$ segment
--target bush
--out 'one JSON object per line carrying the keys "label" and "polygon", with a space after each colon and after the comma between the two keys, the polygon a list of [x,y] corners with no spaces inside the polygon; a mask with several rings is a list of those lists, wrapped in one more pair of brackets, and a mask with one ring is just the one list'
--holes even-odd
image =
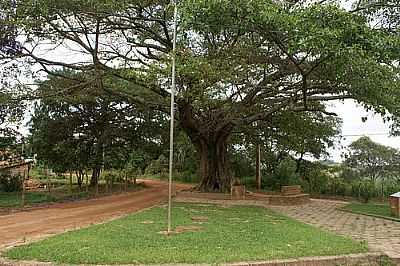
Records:
{"label": "bush", "polygon": [[158,159],[156,160],[154,160],[146,167],[145,172],[146,175],[154,175],[159,174],[163,176],[168,176],[168,160],[164,155],[160,155]]}
{"label": "bush", "polygon": [[198,183],[200,180],[200,176],[198,172],[194,172],[189,170],[182,172],[182,176],[181,181],[187,183]]}
{"label": "bush", "polygon": [[1,174],[0,177],[0,190],[1,190],[5,192],[14,192],[21,191],[22,189],[22,182],[23,178],[20,176],[14,176],[7,174]]}
{"label": "bush", "polygon": [[282,161],[278,166],[275,173],[276,179],[277,177],[280,181],[280,185],[282,186],[293,185],[298,185],[299,183],[299,175],[296,171],[296,163],[293,159],[287,158]]}
{"label": "bush", "polygon": [[326,191],[326,194],[329,194],[339,196],[345,196],[346,194],[346,184],[344,180],[342,178],[338,177],[330,177],[328,183],[328,191]]}
{"label": "bush", "polygon": [[[242,185],[243,183],[246,187],[247,188],[256,188],[255,175],[251,175],[253,176],[244,176],[240,178]],[[262,188],[265,181],[265,175],[262,175]]]}
{"label": "bush", "polygon": [[371,181],[365,181],[361,183],[360,190],[360,195],[364,202],[367,203],[368,203],[369,200],[374,197],[377,196],[375,183]]}
{"label": "bush", "polygon": [[264,176],[265,184],[268,188],[272,188],[274,190],[279,190],[280,192],[281,186],[293,185],[297,185],[301,184],[301,181],[297,172],[296,174],[296,163],[293,159],[289,158],[285,158],[287,159],[282,160],[277,166],[273,174],[267,175],[262,175]]}
{"label": "bush", "polygon": [[255,167],[252,161],[249,160],[249,158],[245,152],[238,150],[240,151],[232,151],[230,164],[231,162],[231,169],[234,176],[238,177],[255,176]]}
{"label": "bush", "polygon": [[320,167],[314,166],[316,167],[310,167],[310,168],[306,173],[304,176],[304,181],[302,185],[303,189],[307,192],[312,194],[316,193],[317,194],[324,194],[328,192],[329,190],[329,181],[330,177],[328,173],[319,168]]}
{"label": "bush", "polygon": [[106,181],[111,183],[118,182],[123,182],[123,174],[122,170],[113,169],[109,169],[104,171],[102,176]]}
{"label": "bush", "polygon": [[384,192],[386,193],[385,196],[388,196],[395,193],[400,191],[400,184],[399,182],[395,183],[397,182],[387,182],[386,186],[385,187],[386,191]]}

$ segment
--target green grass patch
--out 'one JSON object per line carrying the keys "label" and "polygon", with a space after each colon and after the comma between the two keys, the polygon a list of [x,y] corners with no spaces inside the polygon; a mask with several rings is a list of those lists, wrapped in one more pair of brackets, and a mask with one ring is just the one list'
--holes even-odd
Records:
{"label": "green grass patch", "polygon": [[[72,195],[68,193],[68,189],[61,190],[57,189],[50,194],[45,191],[41,192],[35,191],[25,193],[25,206],[31,206],[43,203],[61,202],[62,201],[75,200],[89,198],[88,193],[84,192],[74,192]],[[12,208],[21,207],[21,198],[22,200],[21,192],[0,192],[0,208]]]}
{"label": "green grass patch", "polygon": [[[0,192],[0,207],[4,208],[8,208],[19,207],[21,204],[21,192]],[[29,205],[41,203],[54,201],[55,199],[47,194],[47,193],[32,192],[28,192],[26,193],[25,194],[25,201],[26,205]]]}
{"label": "green grass patch", "polygon": [[[169,236],[158,233],[166,229],[166,207],[157,207],[104,224],[92,226],[88,228],[66,233],[24,246],[17,247],[7,251],[4,255],[10,259],[47,261],[59,263],[74,264],[159,264],[182,263],[217,263],[286,258],[294,258],[308,256],[333,255],[366,252],[367,248],[365,243],[357,242],[348,238],[318,229],[260,207],[248,206],[221,207],[221,206],[198,204],[175,204],[173,210],[173,226],[199,226],[202,230],[194,232],[185,232]],[[202,224],[194,223],[190,218],[194,216],[206,216],[210,219]]]}
{"label": "green grass patch", "polygon": [[[69,185],[61,185],[51,189],[51,194],[47,191],[27,191],[25,194],[25,206],[32,206],[36,204],[58,202],[62,202],[66,201],[87,199],[95,197],[95,188],[92,187],[86,192],[84,187],[80,189],[77,185],[73,184],[72,194],[71,194]],[[5,209],[21,207],[21,192],[0,192],[0,208],[7,208]],[[145,187],[141,184],[135,184],[137,185],[130,184],[127,191],[130,192],[141,190]],[[106,192],[105,185],[102,183],[99,187],[99,192],[98,197],[104,196],[111,195],[111,192]],[[124,192],[124,184],[114,184],[113,189],[113,194]]]}
{"label": "green grass patch", "polygon": [[392,216],[391,213],[390,205],[388,204],[365,203],[364,203],[350,203],[342,208],[343,210],[353,212],[353,213],[369,215],[376,216],[393,220],[397,220],[400,221],[400,219],[397,218]]}

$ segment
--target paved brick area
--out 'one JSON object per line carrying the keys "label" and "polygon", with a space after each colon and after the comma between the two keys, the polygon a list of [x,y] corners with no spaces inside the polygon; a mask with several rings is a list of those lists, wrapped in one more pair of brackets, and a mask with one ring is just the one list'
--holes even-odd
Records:
{"label": "paved brick area", "polygon": [[311,225],[328,230],[336,232],[340,234],[350,236],[354,239],[359,240],[364,240],[368,242],[370,250],[383,252],[393,258],[400,259],[400,222],[392,221],[368,216],[355,214],[337,210],[337,208],[343,206],[344,202],[324,200],[312,200],[311,203],[298,206],[266,206],[266,207]]}

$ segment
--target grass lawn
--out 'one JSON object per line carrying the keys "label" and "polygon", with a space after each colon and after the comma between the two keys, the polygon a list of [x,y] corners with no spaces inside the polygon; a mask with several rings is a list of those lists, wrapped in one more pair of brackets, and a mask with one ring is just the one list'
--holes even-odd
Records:
{"label": "grass lawn", "polygon": [[[85,192],[76,192],[71,196],[66,188],[65,190],[59,190],[52,193],[51,196],[48,192],[42,191],[44,192],[33,191],[25,193],[25,206],[31,206],[36,204],[45,203],[58,202],[73,199],[89,198],[88,194]],[[21,207],[21,192],[0,192],[0,208],[10,208]]]}
{"label": "grass lawn", "polygon": [[[168,236],[158,233],[166,228],[166,207],[157,207],[104,224],[92,226],[88,228],[66,233],[24,246],[17,247],[7,251],[4,256],[13,259],[35,260],[71,264],[145,264],[188,263],[216,263],[301,257],[306,256],[331,255],[366,252],[367,248],[366,244],[359,242],[321,230],[275,213],[260,207],[244,206],[225,207],[201,204],[175,204],[173,210],[173,225],[199,226],[201,231],[190,231]],[[190,218],[194,216],[205,216],[209,218],[208,222],[194,223]]]}
{"label": "grass lawn", "polygon": [[350,211],[356,213],[370,215],[380,216],[384,218],[385,217],[396,220],[396,218],[392,216],[391,215],[390,205],[388,204],[365,203],[351,203],[341,208],[344,210]]}
{"label": "grass lawn", "polygon": [[[47,191],[32,191],[26,192],[25,197],[25,205],[28,206],[43,203],[59,202],[71,200],[87,199],[95,196],[94,188],[90,188],[90,189],[87,193],[83,187],[81,192],[76,184],[73,187],[73,192],[71,196],[69,185],[60,185],[53,189],[50,195]],[[21,206],[21,192],[0,192],[0,208],[13,208]],[[130,184],[128,188],[130,192],[145,188],[140,184],[135,185]],[[99,188],[99,196],[109,195],[112,193],[106,193],[104,183]],[[123,190],[120,184],[116,184],[113,189],[113,194],[118,193]]]}
{"label": "grass lawn", "polygon": [[[0,192],[0,208],[6,208],[19,207],[21,204],[21,193],[19,192]],[[29,205],[41,203],[52,201],[54,201],[54,199],[44,192],[43,193],[37,192],[27,192],[25,195],[25,199],[26,205]]]}

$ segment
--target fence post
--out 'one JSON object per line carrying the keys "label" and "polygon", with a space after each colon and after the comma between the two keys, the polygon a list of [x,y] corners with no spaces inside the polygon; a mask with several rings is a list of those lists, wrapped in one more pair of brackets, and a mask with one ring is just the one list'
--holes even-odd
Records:
{"label": "fence post", "polygon": [[24,207],[25,205],[25,182],[26,170],[24,170],[22,178],[22,187],[21,202],[21,207]]}

